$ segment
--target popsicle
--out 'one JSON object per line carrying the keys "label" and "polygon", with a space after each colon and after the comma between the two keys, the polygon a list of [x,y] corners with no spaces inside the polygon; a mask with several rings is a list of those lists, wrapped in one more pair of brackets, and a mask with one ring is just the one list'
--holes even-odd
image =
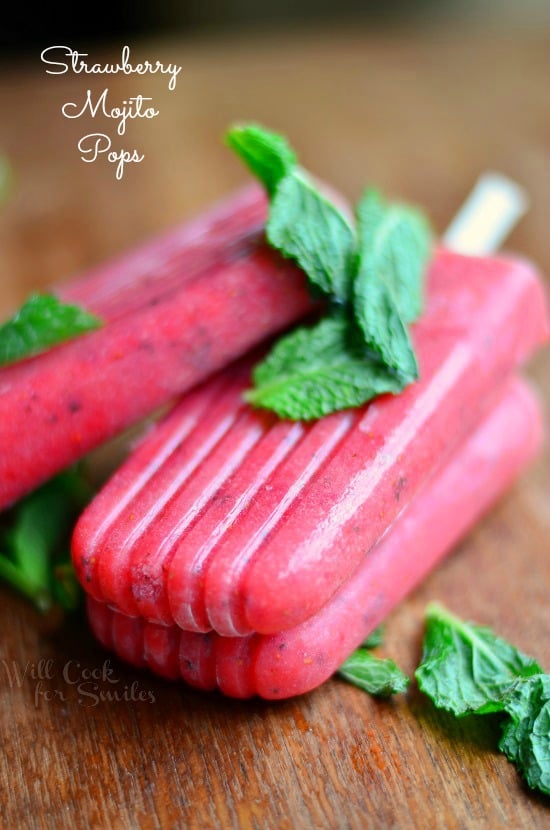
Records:
{"label": "popsicle", "polygon": [[530,390],[521,380],[508,380],[488,414],[469,437],[457,447],[442,469],[428,482],[369,553],[353,575],[320,611],[298,626],[277,634],[234,637],[186,632],[175,625],[166,626],[123,614],[89,596],[86,604],[92,630],[103,645],[134,666],[147,667],[163,677],[182,680],[202,690],[220,689],[224,694],[242,698],[257,695],[273,700],[305,693],[323,683],[342,663],[344,659],[465,533],[513,481],[538,450],[542,435],[540,411]]}
{"label": "popsicle", "polygon": [[318,612],[349,578],[391,524],[450,453],[487,412],[502,381],[549,336],[543,289],[532,266],[511,258],[467,257],[440,249],[429,272],[427,309],[413,331],[422,379],[397,396],[385,396],[362,408],[336,413],[312,424],[282,422],[242,405],[241,390],[246,384],[247,366],[242,364],[190,394],[143,442],[81,516],[73,537],[73,557],[77,573],[88,594],[126,614],[191,631],[214,631],[226,637],[276,633],[294,627]]}
{"label": "popsicle", "polygon": [[105,327],[31,359],[0,370],[0,470],[0,510],[95,447],[248,350],[261,339],[288,325],[313,307],[302,272],[264,245],[262,227],[266,211],[265,197],[258,188],[250,188],[206,216],[111,265],[96,270],[79,282],[72,282],[57,290],[63,300],[80,303],[107,319]]}

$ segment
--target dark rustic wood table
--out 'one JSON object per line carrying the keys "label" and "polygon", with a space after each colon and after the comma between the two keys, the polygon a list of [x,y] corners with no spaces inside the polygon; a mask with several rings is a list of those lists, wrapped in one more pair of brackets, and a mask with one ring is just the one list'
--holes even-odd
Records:
{"label": "dark rustic wood table", "polygon": [[[495,167],[522,181],[532,197],[532,209],[509,243],[550,272],[550,188],[549,31],[467,31],[382,34],[357,28],[303,34],[132,44],[135,54],[183,65],[175,91],[169,92],[164,78],[47,76],[39,58],[3,67],[0,77],[0,145],[14,167],[14,189],[0,216],[0,313],[8,314],[31,290],[103,260],[197,211],[244,180],[246,174],[219,141],[226,124],[235,119],[254,119],[289,133],[306,164],[354,199],[367,182],[428,207],[437,228],[443,228],[481,170]],[[415,687],[394,702],[378,702],[336,678],[305,697],[281,703],[231,701],[161,681],[111,660],[114,683],[99,679],[100,694],[114,689],[128,699],[144,693],[147,701],[82,699],[78,684],[109,657],[92,640],[84,622],[44,620],[4,587],[0,655],[2,827],[94,827],[303,828],[312,827],[487,828],[548,826],[548,801],[529,793],[505,758],[495,751],[499,725],[491,719],[456,721],[437,712]],[[418,660],[424,606],[437,598],[461,616],[485,622],[550,667],[549,608],[550,471],[548,450],[447,560],[388,620],[384,651],[411,673]],[[152,97],[161,114],[153,120],[134,120],[121,140],[107,119],[64,119],[59,109],[64,102],[82,100],[87,87],[99,92],[108,84],[113,102],[138,93]],[[93,131],[109,132],[118,146],[137,147],[146,156],[118,181],[109,162],[82,163],[76,148],[80,136]],[[547,405],[550,401],[550,352],[546,350],[528,368]],[[111,464],[117,452],[112,446],[95,458],[97,467]]]}

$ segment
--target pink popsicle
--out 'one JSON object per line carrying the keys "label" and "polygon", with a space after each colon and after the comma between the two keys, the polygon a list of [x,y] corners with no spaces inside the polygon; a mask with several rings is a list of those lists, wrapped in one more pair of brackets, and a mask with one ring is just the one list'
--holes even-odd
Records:
{"label": "pink popsicle", "polygon": [[164,626],[125,615],[92,598],[88,598],[88,614],[93,631],[101,642],[123,659],[137,666],[146,666],[166,678],[182,678],[191,685],[206,690],[218,688],[227,695],[242,697],[257,695],[273,700],[304,693],[323,683],[364,638],[457,542],[513,481],[537,451],[541,441],[541,419],[536,400],[526,385],[515,379],[508,381],[490,412],[418,494],[374,548],[370,551],[358,569],[325,606],[306,622],[282,633],[241,637],[222,637],[214,633],[202,634],[183,631],[176,626]]}
{"label": "pink popsicle", "polygon": [[353,573],[368,552],[454,446],[476,425],[503,379],[549,335],[542,288],[533,269],[523,262],[507,259],[468,258],[440,250],[430,271],[427,311],[413,333],[421,364],[421,381],[395,397],[387,396],[362,409],[338,413],[309,425],[279,421],[242,405],[243,369],[237,368],[188,396],[144,442],[83,514],[73,538],[73,558],[82,584],[92,596],[127,614],[193,631],[214,630],[225,636],[243,636],[255,632],[268,634],[291,628],[315,614]]}
{"label": "pink popsicle", "polygon": [[[259,214],[265,211],[265,200],[254,190],[246,198],[236,197],[240,213],[233,217],[227,206],[193,225],[194,232],[155,250],[144,263],[131,256],[124,268],[120,263],[114,268],[121,280],[113,279],[111,266],[78,284],[58,289],[64,299],[83,301],[90,309],[105,314],[110,321],[105,327],[24,362],[0,370],[0,510],[95,447],[239,356],[265,337],[288,325],[313,307],[302,272],[266,247],[258,227]],[[140,274],[152,267],[158,269],[155,279],[140,281]],[[137,276],[136,294],[129,285],[132,275]],[[163,256],[169,274],[162,273]],[[204,234],[196,239],[202,223]]]}

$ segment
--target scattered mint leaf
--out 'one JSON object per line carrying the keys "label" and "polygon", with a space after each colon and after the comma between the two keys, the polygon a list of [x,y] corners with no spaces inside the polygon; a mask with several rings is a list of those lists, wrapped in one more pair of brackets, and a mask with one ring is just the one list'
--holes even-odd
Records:
{"label": "scattered mint leaf", "polygon": [[72,609],[78,604],[80,592],[70,559],[69,540],[75,520],[91,496],[91,490],[79,468],[75,466],[52,479],[0,516],[0,577],[30,599],[39,610],[47,611],[56,603],[67,609]]}
{"label": "scattered mint leaf", "polygon": [[531,677],[519,680],[506,700],[505,709],[510,718],[505,724],[499,748],[518,768],[531,788],[537,789],[550,796],[550,675],[538,674]]}
{"label": "scattered mint leaf", "polygon": [[401,318],[406,322],[414,322],[422,313],[424,301],[424,290],[423,277],[432,252],[432,231],[423,213],[417,209],[398,203],[388,203],[375,189],[368,189],[356,207],[360,256],[369,259],[377,277],[389,287]]}
{"label": "scattered mint leaf", "polygon": [[427,610],[427,620],[421,662],[415,673],[420,689],[430,697],[436,707],[448,710],[459,716],[504,711],[505,699],[518,678],[532,676],[542,671],[537,662],[494,634],[489,628],[462,621],[437,604],[431,604]]}
{"label": "scattered mint leaf", "polygon": [[0,326],[0,366],[10,364],[42,352],[53,346],[101,326],[102,320],[75,305],[64,304],[54,296],[46,294],[33,294],[12,318]]}
{"label": "scattered mint leaf", "polygon": [[430,697],[436,707],[446,709],[458,716],[499,712],[503,714],[503,731],[499,747],[516,766],[530,787],[550,795],[550,675],[544,674],[536,661],[493,633],[489,628],[461,620],[440,606],[432,603],[427,610],[427,624],[423,647],[422,661],[416,673],[420,688]]}
{"label": "scattered mint leaf", "polygon": [[314,419],[340,409],[357,406],[382,393],[398,393],[402,388],[402,382],[382,365],[367,355],[359,333],[352,328],[344,315],[337,315],[323,319],[312,328],[298,328],[278,341],[268,356],[255,369],[253,374],[255,386],[244,394],[252,405],[273,409],[280,417],[294,419]]}
{"label": "scattered mint leaf", "polygon": [[405,692],[410,682],[409,678],[402,672],[393,660],[379,658],[372,655],[368,649],[360,648],[351,654],[339,669],[338,673],[349,682],[376,696],[383,697],[388,697],[394,694]]}
{"label": "scattered mint leaf", "polygon": [[335,302],[343,304],[350,299],[354,263],[356,258],[356,244],[354,231],[342,213],[316,189],[301,171],[291,173],[281,180],[272,200],[266,231],[268,242],[285,257],[293,259],[307,275],[312,285]]}
{"label": "scattered mint leaf", "polygon": [[255,176],[259,178],[265,187],[269,195],[273,196],[278,185],[283,178],[295,168],[297,163],[296,156],[284,137],[255,124],[237,125],[230,128],[226,135],[226,141],[229,147],[237,153]]}
{"label": "scattered mint leaf", "polygon": [[380,625],[372,631],[365,639],[362,644],[362,648],[372,649],[377,647],[381,645],[383,641],[384,633],[384,625]]}

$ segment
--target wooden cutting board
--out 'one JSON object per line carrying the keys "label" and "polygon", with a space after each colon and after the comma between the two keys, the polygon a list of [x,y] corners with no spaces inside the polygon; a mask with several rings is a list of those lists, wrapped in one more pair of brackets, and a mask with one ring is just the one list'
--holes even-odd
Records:
{"label": "wooden cutting board", "polygon": [[[254,119],[290,134],[306,165],[355,199],[367,182],[427,207],[437,227],[443,229],[480,171],[496,167],[521,181],[532,196],[532,209],[509,244],[550,271],[549,112],[545,79],[550,75],[550,33],[470,31],[384,34],[356,28],[315,33],[142,43],[132,48],[140,57],[183,65],[174,92],[161,77],[46,75],[38,55],[2,67],[0,78],[0,148],[13,162],[14,180],[11,197],[0,213],[0,314],[9,314],[29,292],[107,258],[197,211],[245,179],[243,170],[219,141],[225,126],[234,119]],[[2,587],[3,619],[0,652],[2,827],[391,828],[548,827],[548,800],[529,793],[505,758],[496,752],[499,724],[493,718],[456,720],[436,712],[413,684],[407,696],[381,703],[337,679],[303,698],[275,704],[258,701],[238,702],[199,693],[126,668],[95,644],[83,620],[42,619],[12,592]],[[550,668],[549,610],[550,468],[548,450],[430,578],[388,618],[383,651],[411,673],[419,659],[423,608],[437,598],[461,616],[488,624]],[[134,120],[121,139],[107,118],[66,120],[59,111],[64,102],[83,102],[88,87],[98,94],[107,86],[114,103],[138,93],[152,97],[160,115],[151,120]],[[80,162],[76,146],[81,135],[103,131],[112,135],[117,146],[139,149],[146,157],[116,181],[112,164]],[[545,351],[528,368],[548,407],[550,400],[550,351]],[[100,476],[115,463],[125,444],[118,442],[95,455],[95,469]],[[90,59],[107,58],[90,47]]]}

